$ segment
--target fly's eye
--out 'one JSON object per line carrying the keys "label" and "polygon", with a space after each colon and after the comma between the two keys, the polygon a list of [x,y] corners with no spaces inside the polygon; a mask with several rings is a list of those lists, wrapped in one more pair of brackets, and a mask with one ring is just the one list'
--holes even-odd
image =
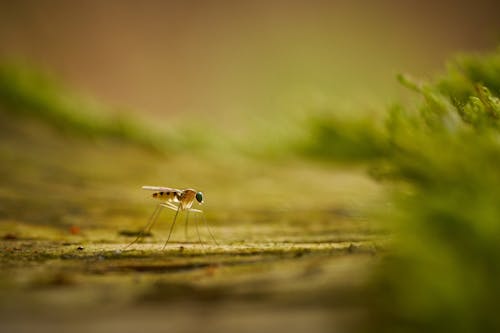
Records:
{"label": "fly's eye", "polygon": [[202,192],[197,192],[196,195],[196,200],[200,203],[204,202],[203,201],[203,196]]}

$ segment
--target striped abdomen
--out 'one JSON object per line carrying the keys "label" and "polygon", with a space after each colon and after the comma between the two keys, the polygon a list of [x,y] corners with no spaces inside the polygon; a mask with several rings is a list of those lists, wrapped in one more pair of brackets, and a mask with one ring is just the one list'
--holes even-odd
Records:
{"label": "striped abdomen", "polygon": [[168,191],[164,192],[156,192],[152,194],[153,198],[155,198],[164,201],[171,201],[176,202],[180,201],[181,197],[181,192],[179,191]]}

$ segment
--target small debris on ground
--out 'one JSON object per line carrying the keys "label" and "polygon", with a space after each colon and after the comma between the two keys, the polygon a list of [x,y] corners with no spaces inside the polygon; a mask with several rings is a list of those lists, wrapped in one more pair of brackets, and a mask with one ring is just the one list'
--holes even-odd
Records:
{"label": "small debris on ground", "polygon": [[128,230],[121,230],[120,232],[119,230],[119,235],[129,237],[139,237],[137,236],[146,237],[151,237],[153,233],[149,232],[136,231]]}
{"label": "small debris on ground", "polygon": [[18,238],[18,236],[12,233],[8,233],[6,234],[1,238],[4,240],[17,240]]}
{"label": "small debris on ground", "polygon": [[75,235],[76,235],[80,234],[81,230],[79,226],[72,225],[69,229],[70,234]]}

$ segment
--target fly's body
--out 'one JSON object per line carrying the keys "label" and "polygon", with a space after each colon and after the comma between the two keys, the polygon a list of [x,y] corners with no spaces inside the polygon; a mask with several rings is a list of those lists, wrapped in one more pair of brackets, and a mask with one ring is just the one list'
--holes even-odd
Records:
{"label": "fly's body", "polygon": [[[168,208],[176,211],[172,225],[166,242],[163,248],[167,245],[173,230],[178,215],[180,211],[186,211],[186,225],[185,232],[187,238],[187,228],[189,212],[194,212],[203,213],[202,210],[191,208],[196,200],[199,204],[203,204],[203,193],[192,189],[187,189],[181,190],[167,187],[149,186],[143,186],[142,189],[154,191],[152,197],[160,201],[144,229],[133,242],[129,244],[126,248],[138,241],[147,231],[148,233],[156,221],[162,208]],[[217,243],[206,222],[203,214],[202,217],[205,224],[210,235],[216,244]],[[201,244],[201,238],[198,230],[198,226],[196,223],[196,228],[199,240]]]}
{"label": "fly's body", "polygon": [[189,189],[181,190],[169,188],[149,186],[144,186],[143,189],[152,190],[156,191],[161,190],[152,194],[152,197],[161,201],[172,203],[179,203],[180,210],[190,210],[195,200],[202,205],[203,201],[203,194],[193,189]]}

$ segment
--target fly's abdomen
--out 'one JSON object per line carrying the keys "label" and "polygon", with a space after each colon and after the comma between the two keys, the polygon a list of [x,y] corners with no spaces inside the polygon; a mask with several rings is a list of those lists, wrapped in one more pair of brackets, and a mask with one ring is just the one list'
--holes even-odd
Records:
{"label": "fly's abdomen", "polygon": [[170,191],[172,192],[166,191],[168,192],[156,192],[152,194],[153,198],[160,199],[158,200],[165,201],[178,201],[179,199],[180,194],[179,193],[175,191]]}

